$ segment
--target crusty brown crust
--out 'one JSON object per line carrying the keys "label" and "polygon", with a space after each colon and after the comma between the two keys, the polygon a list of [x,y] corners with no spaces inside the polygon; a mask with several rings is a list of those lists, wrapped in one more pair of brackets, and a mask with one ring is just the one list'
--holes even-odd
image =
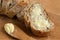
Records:
{"label": "crusty brown crust", "polygon": [[7,13],[9,9],[14,3],[14,1],[10,0],[1,0],[1,5],[0,14],[5,15],[11,18],[16,14],[11,13],[13,12]]}
{"label": "crusty brown crust", "polygon": [[16,5],[10,9],[9,10],[7,13],[8,14],[4,14],[6,15],[11,18],[12,18],[21,11],[21,7],[18,5]]}
{"label": "crusty brown crust", "polygon": [[24,20],[24,16],[25,12],[29,9],[30,5],[28,0],[22,0],[25,2],[21,2],[19,5],[23,6],[21,8],[21,12],[16,15],[18,20],[21,21],[22,20],[23,21]]}
{"label": "crusty brown crust", "polygon": [[43,31],[36,30],[33,28],[31,28],[33,34],[37,36],[43,36],[41,37],[46,36],[48,36],[50,32],[51,31],[45,32],[41,32]]}
{"label": "crusty brown crust", "polygon": [[[9,18],[13,18],[16,14],[20,13],[21,10],[22,12],[23,7],[26,5],[23,0],[2,0],[4,1],[0,0],[0,4],[1,4],[0,7],[1,5],[0,10],[0,14],[8,16]],[[1,2],[1,1],[2,1],[3,2]],[[23,5],[23,6],[22,7],[22,5]]]}

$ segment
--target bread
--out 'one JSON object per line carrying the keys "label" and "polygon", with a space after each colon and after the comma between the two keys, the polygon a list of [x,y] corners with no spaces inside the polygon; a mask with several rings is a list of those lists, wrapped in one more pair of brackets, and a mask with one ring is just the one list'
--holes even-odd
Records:
{"label": "bread", "polygon": [[[0,5],[1,3],[0,7],[1,5],[0,10],[0,14],[5,15],[11,18],[12,18],[21,11],[22,7],[22,4],[23,0],[0,0]],[[25,3],[24,2],[24,4],[25,4]]]}
{"label": "bread", "polygon": [[0,0],[0,5],[1,3],[0,8],[0,14],[8,16],[9,18],[13,18],[15,15],[20,13],[24,8],[24,6],[25,8],[27,4],[27,0]]}
{"label": "bread", "polygon": [[3,0],[2,2],[2,6],[1,9],[2,7],[1,13],[4,14],[7,12],[8,8],[9,5],[11,1],[9,0]]}
{"label": "bread", "polygon": [[[1,12],[2,2],[2,0],[0,0],[0,12]],[[0,13],[0,14],[1,14],[2,13]]]}
{"label": "bread", "polygon": [[17,4],[12,8],[8,11],[8,14],[12,14],[13,12],[13,16],[15,14],[16,15],[20,14],[20,12],[25,8],[23,7],[27,7],[25,6],[28,4],[23,1],[21,1],[21,2]]}
{"label": "bread", "polygon": [[[2,5],[2,9],[1,13],[8,16],[8,17],[12,18],[17,14],[15,13],[17,9],[16,8],[17,4],[18,5],[16,0],[3,0]],[[18,8],[18,10],[19,10],[19,9]]]}
{"label": "bread", "polygon": [[27,29],[30,28],[33,34],[39,36],[47,36],[50,31],[54,28],[53,26],[53,22],[49,19],[46,13],[39,3],[35,3],[33,4],[32,4],[30,8],[24,12],[24,17],[23,15],[24,19],[24,22],[26,26]]}
{"label": "bread", "polygon": [[[22,5],[21,7],[20,3],[15,3],[14,7],[13,4],[8,11],[7,13],[9,14],[5,14],[8,16],[13,18],[16,14],[20,13],[21,9],[22,11]],[[13,0],[13,2],[14,2],[14,1]],[[16,0],[16,2],[17,2],[17,1]],[[22,1],[21,0],[21,2],[22,2]],[[11,16],[11,14],[12,14],[12,15]]]}
{"label": "bread", "polygon": [[23,15],[24,17],[24,11],[29,8],[27,7],[30,7],[29,2],[29,1],[30,0],[22,0],[24,1],[20,2],[21,8],[21,12],[20,12],[17,14],[16,15],[19,21],[24,20]]}
{"label": "bread", "polygon": [[1,0],[0,1],[0,9],[1,7]]}

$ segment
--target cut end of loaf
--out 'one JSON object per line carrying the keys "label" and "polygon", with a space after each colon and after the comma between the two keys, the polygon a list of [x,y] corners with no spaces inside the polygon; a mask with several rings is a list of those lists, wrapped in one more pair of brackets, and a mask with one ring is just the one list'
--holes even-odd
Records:
{"label": "cut end of loaf", "polygon": [[48,18],[47,19],[47,15],[46,17],[43,9],[40,4],[34,4],[31,9],[30,12],[30,18],[32,27],[36,29],[37,30],[39,30],[43,32],[48,31],[50,30],[53,24],[51,23],[50,22]]}
{"label": "cut end of loaf", "polygon": [[[31,9],[32,9],[30,13],[30,18],[31,18],[31,28],[34,28],[32,30],[35,35],[42,35],[43,36],[44,34],[47,35],[48,32],[50,32],[53,27],[52,27],[53,23],[50,21],[50,19],[47,18],[47,16],[45,15],[44,11],[40,4],[34,4]],[[34,32],[36,32],[34,33]],[[35,33],[36,33],[36,34]]]}
{"label": "cut end of loaf", "polygon": [[[31,27],[32,32],[37,35],[41,35],[41,32],[43,36],[44,32],[46,34],[52,30],[50,29],[54,28],[52,27],[53,23],[51,22],[49,18],[47,18],[47,16],[44,10],[41,6],[41,5],[37,3],[35,4],[34,4],[30,7],[29,12],[30,13],[25,14],[25,18],[27,15],[27,20],[29,20],[30,22],[29,23],[31,24],[29,24]],[[29,21],[27,21],[27,22],[28,22]]]}

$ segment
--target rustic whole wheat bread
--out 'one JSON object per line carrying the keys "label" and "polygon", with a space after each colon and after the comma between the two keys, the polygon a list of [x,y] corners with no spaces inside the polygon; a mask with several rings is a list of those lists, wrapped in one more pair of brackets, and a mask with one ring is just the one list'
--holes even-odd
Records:
{"label": "rustic whole wheat bread", "polygon": [[47,36],[49,33],[54,27],[53,28],[53,23],[48,17],[46,13],[39,3],[33,3],[33,4],[25,8],[24,11],[20,12],[22,13],[18,15],[17,16],[19,20],[23,19],[22,22],[23,20],[25,24],[27,29],[29,29],[30,28],[33,34],[37,35],[38,36]]}
{"label": "rustic whole wheat bread", "polygon": [[11,8],[16,4],[16,0],[1,0],[1,5],[0,14],[5,15],[6,15],[11,18],[15,15],[13,15],[14,13],[11,14],[10,12],[8,15],[7,11],[8,12],[10,8]]}
{"label": "rustic whole wheat bread", "polygon": [[0,14],[5,15],[11,18],[13,18],[16,14],[20,13],[20,12],[24,7],[26,4],[25,0],[0,0]]}

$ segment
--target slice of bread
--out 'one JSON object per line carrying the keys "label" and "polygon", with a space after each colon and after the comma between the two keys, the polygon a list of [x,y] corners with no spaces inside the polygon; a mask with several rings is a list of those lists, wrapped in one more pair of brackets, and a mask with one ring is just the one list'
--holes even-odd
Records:
{"label": "slice of bread", "polygon": [[29,28],[30,28],[33,34],[37,35],[38,36],[44,36],[48,35],[48,34],[51,30],[52,28],[53,30],[53,25],[52,27],[53,24],[48,17],[46,13],[39,3],[35,3],[33,4],[32,4],[30,8],[26,11],[24,13],[24,20],[26,21],[24,21],[26,25],[27,30]]}

